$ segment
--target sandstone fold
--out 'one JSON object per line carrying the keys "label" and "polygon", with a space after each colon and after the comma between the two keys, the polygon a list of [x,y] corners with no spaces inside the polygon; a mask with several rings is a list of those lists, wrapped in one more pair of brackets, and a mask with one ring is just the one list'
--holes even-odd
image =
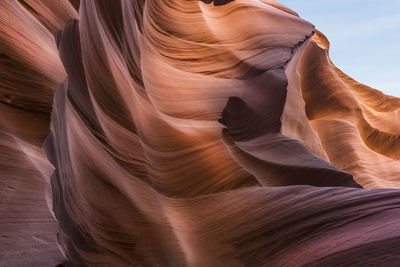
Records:
{"label": "sandstone fold", "polygon": [[294,11],[272,0],[189,0],[149,0],[13,1],[0,2],[0,112],[0,197],[0,266],[15,266],[204,266],[393,266],[399,262],[400,230],[396,225],[400,219],[399,164],[399,119],[400,100],[357,82],[339,70],[329,58],[329,40]]}

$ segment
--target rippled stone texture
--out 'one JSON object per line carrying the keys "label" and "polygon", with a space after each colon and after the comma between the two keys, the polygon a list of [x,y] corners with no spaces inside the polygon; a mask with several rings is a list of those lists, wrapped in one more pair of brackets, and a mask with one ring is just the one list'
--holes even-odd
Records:
{"label": "rippled stone texture", "polygon": [[0,172],[2,176],[0,191],[0,266],[50,266],[65,262],[69,266],[350,266],[391,266],[399,262],[400,229],[396,224],[400,220],[399,163],[399,119],[400,100],[354,81],[333,65],[328,56],[329,43],[325,36],[291,10],[273,0],[198,1],[168,0],[149,0],[13,1],[0,1],[0,119]]}

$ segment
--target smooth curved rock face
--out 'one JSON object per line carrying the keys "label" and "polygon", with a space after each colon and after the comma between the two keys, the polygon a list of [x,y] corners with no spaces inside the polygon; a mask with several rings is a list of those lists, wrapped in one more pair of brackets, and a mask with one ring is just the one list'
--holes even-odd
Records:
{"label": "smooth curved rock face", "polygon": [[52,266],[65,262],[72,266],[393,266],[400,262],[400,211],[399,118],[400,100],[354,81],[333,65],[328,56],[329,43],[325,36],[291,10],[272,0],[203,1],[151,0],[13,1],[0,1],[0,175],[0,266]]}
{"label": "smooth curved rock face", "polygon": [[52,32],[60,28],[67,19],[78,18],[77,12],[69,2],[61,0],[35,1],[22,1],[6,0],[0,2],[0,266],[55,266],[66,259],[57,245],[57,236],[58,228],[56,220],[52,214],[51,199],[50,177],[54,169],[47,159],[42,149],[42,144],[49,131],[50,115],[53,99],[53,93],[56,87],[66,78],[66,74],[58,55],[57,49]]}

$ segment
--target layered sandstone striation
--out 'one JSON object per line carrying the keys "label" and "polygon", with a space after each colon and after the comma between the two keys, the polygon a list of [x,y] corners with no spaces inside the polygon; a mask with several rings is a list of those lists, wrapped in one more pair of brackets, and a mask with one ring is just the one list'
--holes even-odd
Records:
{"label": "layered sandstone striation", "polygon": [[399,262],[400,230],[396,225],[400,218],[400,157],[399,122],[400,99],[356,82],[338,69],[329,59],[329,42],[326,37],[293,11],[273,0],[200,1],[196,0],[88,0],[74,1],[61,0],[19,1],[8,0],[0,2],[0,214],[0,266],[52,266],[62,263],[73,266],[389,266]]}

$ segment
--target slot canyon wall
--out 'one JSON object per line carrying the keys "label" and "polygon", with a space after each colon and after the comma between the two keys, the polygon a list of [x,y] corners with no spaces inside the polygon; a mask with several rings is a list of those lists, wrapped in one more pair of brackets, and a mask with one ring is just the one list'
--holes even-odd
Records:
{"label": "slot canyon wall", "polygon": [[400,262],[400,123],[400,99],[359,83],[340,71],[329,58],[329,41],[314,25],[300,18],[297,13],[273,0],[80,0],[3,0],[0,6],[0,266],[184,266],[394,266]]}

